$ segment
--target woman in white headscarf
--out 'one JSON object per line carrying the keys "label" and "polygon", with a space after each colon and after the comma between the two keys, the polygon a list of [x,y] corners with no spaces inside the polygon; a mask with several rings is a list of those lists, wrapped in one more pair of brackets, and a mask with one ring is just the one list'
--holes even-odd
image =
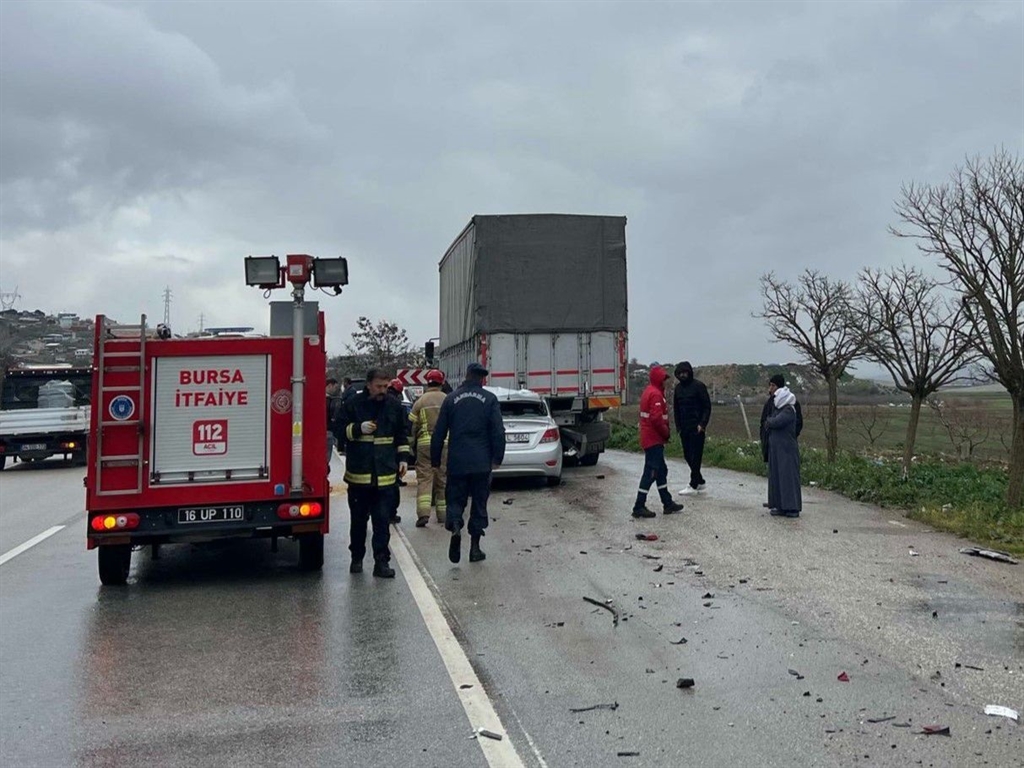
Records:
{"label": "woman in white headscarf", "polygon": [[802,507],[799,448],[796,437],[797,416],[795,395],[785,385],[774,391],[774,410],[764,423],[768,433],[769,508],[772,516],[799,517]]}

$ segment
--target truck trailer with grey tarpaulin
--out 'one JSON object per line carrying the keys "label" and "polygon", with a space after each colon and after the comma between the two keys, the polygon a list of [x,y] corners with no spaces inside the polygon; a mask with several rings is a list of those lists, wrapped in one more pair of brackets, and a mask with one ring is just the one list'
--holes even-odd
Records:
{"label": "truck trailer with grey tarpaulin", "polygon": [[565,455],[585,465],[595,465],[610,435],[609,425],[603,421],[602,413],[623,403],[626,395],[627,335],[626,217],[616,216],[531,214],[523,215],[476,215],[458,236],[440,261],[440,367],[451,377],[459,377],[471,361],[479,362],[490,370],[489,385],[537,392],[546,399],[560,428]]}

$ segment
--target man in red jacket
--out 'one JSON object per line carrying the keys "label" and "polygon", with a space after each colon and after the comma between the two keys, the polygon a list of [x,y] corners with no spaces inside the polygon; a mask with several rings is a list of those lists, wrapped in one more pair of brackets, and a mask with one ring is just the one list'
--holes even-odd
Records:
{"label": "man in red jacket", "polygon": [[664,386],[668,376],[667,372],[659,366],[653,366],[650,372],[650,385],[645,389],[640,402],[640,442],[645,454],[645,464],[635,504],[632,513],[633,518],[648,518],[656,516],[654,512],[646,508],[646,501],[652,483],[656,481],[659,495],[662,501],[664,514],[671,514],[682,510],[683,506],[673,500],[668,490],[667,467],[664,456],[664,449],[670,438],[669,416],[664,393]]}

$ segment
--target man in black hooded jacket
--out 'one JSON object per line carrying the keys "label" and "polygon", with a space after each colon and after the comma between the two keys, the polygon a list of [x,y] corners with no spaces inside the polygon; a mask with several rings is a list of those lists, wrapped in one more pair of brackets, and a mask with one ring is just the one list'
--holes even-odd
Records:
{"label": "man in black hooded jacket", "polygon": [[701,467],[707,427],[711,413],[711,403],[706,386],[698,380],[694,379],[692,365],[685,360],[677,365],[674,372],[677,380],[673,399],[675,423],[681,439],[684,457],[691,470],[689,487],[680,492],[684,495],[694,494],[703,489],[705,482],[701,472]]}

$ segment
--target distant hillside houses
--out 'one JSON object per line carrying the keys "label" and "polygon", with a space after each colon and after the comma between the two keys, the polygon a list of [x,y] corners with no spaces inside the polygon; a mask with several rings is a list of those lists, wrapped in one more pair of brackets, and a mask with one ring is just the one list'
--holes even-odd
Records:
{"label": "distant hillside houses", "polygon": [[78,366],[91,365],[94,321],[90,318],[80,318],[77,314],[63,312],[52,316],[39,310],[25,311],[11,309],[0,312],[0,355],[6,368],[30,365],[68,364]]}

